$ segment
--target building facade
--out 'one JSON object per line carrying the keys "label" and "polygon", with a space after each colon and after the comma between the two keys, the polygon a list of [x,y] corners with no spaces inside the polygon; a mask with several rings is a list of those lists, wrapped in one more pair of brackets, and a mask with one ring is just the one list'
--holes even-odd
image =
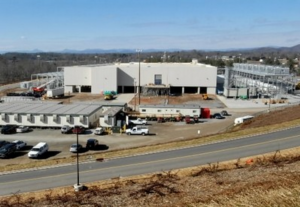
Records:
{"label": "building facade", "polygon": [[65,93],[82,92],[89,92],[93,94],[100,94],[106,91],[116,91],[119,93],[135,93],[139,91],[145,95],[158,95],[168,93],[201,93],[216,94],[216,86],[217,68],[213,66],[201,64],[194,60],[192,63],[137,63],[139,62],[96,65],[75,66],[63,67],[64,75]]}

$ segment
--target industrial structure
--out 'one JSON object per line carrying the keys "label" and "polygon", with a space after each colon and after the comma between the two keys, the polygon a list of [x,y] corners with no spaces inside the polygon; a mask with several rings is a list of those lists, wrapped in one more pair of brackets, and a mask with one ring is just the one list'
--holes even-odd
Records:
{"label": "industrial structure", "polygon": [[31,75],[31,81],[21,82],[20,84],[20,88],[26,89],[30,89],[34,88],[42,90],[45,89],[49,89],[47,90],[54,89],[64,87],[64,73],[61,68],[58,68],[57,72],[40,73],[34,74]]}
{"label": "industrial structure", "polygon": [[[82,103],[78,104],[67,104],[67,105],[48,102],[35,102],[33,101],[29,103],[18,102],[2,103],[0,105],[0,111],[1,117],[0,122],[0,126],[11,124],[20,126],[39,127],[46,127],[59,128],[65,125],[73,126],[78,125],[88,128],[92,127],[99,126],[100,122],[99,121],[100,116],[106,111],[111,108],[117,107],[118,110],[124,109],[127,105],[126,103],[116,103],[113,105],[103,105],[99,103],[95,104],[86,104]],[[118,120],[117,118],[113,119],[117,122]]]}
{"label": "industrial structure", "polygon": [[224,78],[224,91],[223,93],[225,97],[234,97],[257,98],[269,97],[276,98],[282,98],[286,94],[294,90],[295,86],[297,82],[296,78],[290,74],[289,68],[285,67],[264,65],[245,64],[235,63],[233,68],[226,68]]}
{"label": "industrial structure", "polygon": [[194,60],[190,63],[145,63],[136,62],[126,63],[104,64],[96,65],[74,66],[63,67],[64,75],[65,93],[84,92],[89,92],[93,94],[100,94],[106,91],[116,91],[119,93],[136,93],[146,95],[162,95],[172,93],[178,93],[182,94],[187,93],[212,94],[216,94],[216,82],[217,68],[213,66],[201,64],[196,60]]}

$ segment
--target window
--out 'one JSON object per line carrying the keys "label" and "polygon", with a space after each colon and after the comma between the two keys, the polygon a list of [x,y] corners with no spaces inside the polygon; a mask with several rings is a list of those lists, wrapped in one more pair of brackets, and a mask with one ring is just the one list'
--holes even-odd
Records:
{"label": "window", "polygon": [[142,112],[146,112],[146,109],[142,109]]}
{"label": "window", "polygon": [[179,111],[181,110],[176,110],[177,113],[181,112]]}
{"label": "window", "polygon": [[155,74],[154,77],[154,84],[157,85],[161,85],[162,83],[162,75],[160,74]]}
{"label": "window", "polygon": [[191,112],[195,113],[198,111],[194,110]]}
{"label": "window", "polygon": [[161,110],[157,110],[157,112],[161,112]]}

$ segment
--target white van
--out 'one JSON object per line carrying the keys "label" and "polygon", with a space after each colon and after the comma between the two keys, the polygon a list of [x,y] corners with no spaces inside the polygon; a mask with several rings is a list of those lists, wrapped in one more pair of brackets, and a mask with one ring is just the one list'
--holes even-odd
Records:
{"label": "white van", "polygon": [[36,145],[29,151],[28,156],[30,158],[37,158],[41,156],[46,153],[49,149],[49,148],[48,144],[44,142],[41,142]]}

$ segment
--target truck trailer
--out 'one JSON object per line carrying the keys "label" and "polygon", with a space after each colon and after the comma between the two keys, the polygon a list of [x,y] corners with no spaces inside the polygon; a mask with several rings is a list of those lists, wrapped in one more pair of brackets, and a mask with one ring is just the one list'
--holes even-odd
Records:
{"label": "truck trailer", "polygon": [[63,97],[64,95],[64,88],[57,88],[55,89],[47,90],[47,97],[50,98],[54,98]]}

